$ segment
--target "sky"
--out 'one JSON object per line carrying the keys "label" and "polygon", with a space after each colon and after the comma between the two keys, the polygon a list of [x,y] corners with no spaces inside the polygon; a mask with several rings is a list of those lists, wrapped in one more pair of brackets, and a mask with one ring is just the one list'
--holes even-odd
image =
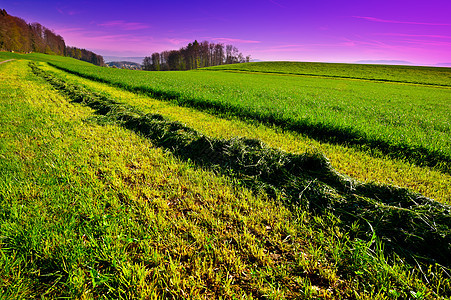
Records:
{"label": "sky", "polygon": [[80,0],[76,1],[0,0],[0,6],[11,15],[20,17],[29,23],[38,22],[63,36],[67,45],[85,48],[105,56],[147,56],[154,52],[180,48],[195,40],[234,44],[245,56],[249,55],[254,59],[269,61],[280,60],[338,62],[354,62],[364,60],[395,60],[406,61],[419,65],[434,65],[438,63],[451,63],[451,0],[389,0],[350,0],[235,0],[217,1],[196,0],[154,1]]}

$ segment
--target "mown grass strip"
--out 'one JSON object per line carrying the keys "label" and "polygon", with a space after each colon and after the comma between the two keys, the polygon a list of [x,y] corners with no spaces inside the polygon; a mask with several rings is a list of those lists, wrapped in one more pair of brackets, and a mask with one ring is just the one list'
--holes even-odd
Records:
{"label": "mown grass strip", "polygon": [[209,298],[252,299],[340,299],[435,298],[451,296],[451,281],[436,267],[420,270],[395,257],[385,257],[378,242],[369,243],[358,239],[349,239],[361,230],[356,225],[350,233],[340,228],[341,222],[334,215],[314,216],[301,209],[292,212],[263,194],[254,195],[234,181],[176,158],[169,151],[154,147],[151,141],[119,126],[106,116],[94,115],[89,107],[75,103],[32,72],[24,60],[0,66],[0,195],[0,295],[6,299],[46,298],[95,299],[202,299]]}
{"label": "mown grass strip", "polygon": [[[86,106],[70,103],[67,97],[33,74],[24,61],[0,66],[0,89],[0,134],[5,143],[0,143],[0,237],[0,292],[6,299],[47,298],[169,299],[242,298],[288,299],[335,298],[384,299],[388,297],[427,298],[451,295],[450,282],[437,267],[426,271],[427,283],[420,271],[397,259],[392,265],[383,254],[378,242],[370,243],[348,237],[359,230],[356,225],[351,233],[339,229],[340,221],[332,215],[312,216],[304,210],[290,212],[277,201],[272,201],[262,194],[256,196],[227,178],[178,159],[169,152],[154,147],[150,141],[114,124],[106,116],[93,116],[93,110]],[[95,119],[110,123],[99,127]]]}
{"label": "mown grass strip", "polygon": [[433,149],[429,146],[415,145],[403,142],[395,142],[366,133],[349,126],[336,125],[323,122],[312,122],[308,119],[297,119],[285,116],[278,111],[273,111],[254,109],[247,109],[231,103],[194,97],[189,96],[176,90],[165,90],[147,85],[143,86],[122,82],[113,81],[96,74],[87,74],[59,64],[50,64],[61,70],[86,78],[110,84],[114,86],[135,92],[148,94],[155,98],[176,103],[178,105],[190,107],[208,112],[212,114],[223,116],[234,116],[245,120],[258,121],[265,124],[275,125],[283,129],[301,133],[306,136],[321,142],[355,147],[374,155],[378,156],[382,155],[397,159],[407,160],[419,166],[426,166],[434,168],[451,175],[451,158],[446,151]]}
{"label": "mown grass strip", "polygon": [[224,65],[205,68],[200,70],[222,70],[252,72],[294,75],[317,76],[328,78],[338,78],[359,79],[373,81],[406,83],[424,85],[440,86],[451,87],[451,68],[442,67],[409,66],[395,65],[380,65],[356,64],[305,62],[285,62],[255,62],[242,64]]}
{"label": "mown grass strip", "polygon": [[[305,221],[298,224],[290,221],[294,217],[282,206],[273,205],[264,197],[254,197],[247,189],[235,187],[225,178],[182,162],[169,153],[153,147],[148,140],[115,125],[100,126],[91,121],[93,109],[71,103],[42,79],[32,74],[24,60],[0,67],[0,171],[0,296],[6,299],[50,298],[117,299],[243,298],[298,298],[304,295],[341,295],[361,293],[350,290],[347,283],[335,277],[335,271],[328,267],[313,266],[319,259],[303,248],[316,243],[314,226],[304,218],[307,214],[298,217]],[[408,284],[400,284],[403,294],[413,290],[423,291],[424,285],[416,284],[416,279]],[[311,288],[312,283],[319,287],[316,292]],[[399,279],[391,277],[395,284]]]}
{"label": "mown grass strip", "polygon": [[451,84],[430,83],[426,83],[419,81],[413,81],[399,80],[379,78],[358,77],[354,76],[336,75],[321,74],[307,73],[303,73],[280,71],[266,71],[252,70],[244,68],[243,69],[235,68],[228,68],[224,67],[218,68],[210,67],[212,68],[199,69],[198,71],[208,70],[209,71],[222,71],[242,73],[247,73],[270,74],[302,76],[322,78],[343,79],[363,80],[363,81],[387,83],[393,83],[410,84],[423,86],[442,87],[451,87]]}
{"label": "mown grass strip", "polygon": [[451,208],[404,189],[373,184],[364,184],[345,178],[333,170],[325,157],[317,153],[291,154],[267,147],[259,141],[247,139],[215,139],[209,138],[178,122],[169,121],[159,114],[144,114],[134,108],[66,82],[32,65],[33,70],[75,101],[83,103],[97,110],[99,114],[106,115],[108,119],[116,121],[122,125],[151,139],[155,144],[171,150],[180,157],[208,167],[216,166],[224,172],[235,174],[244,182],[256,189],[264,189],[274,195],[283,194],[285,204],[309,208],[312,212],[321,214],[327,211],[331,211],[337,214],[346,226],[350,228],[356,222],[367,229],[358,234],[359,238],[366,239],[375,235],[386,243],[388,251],[394,251],[404,257],[431,263],[438,263],[449,269],[451,261],[447,253],[451,252]]}
{"label": "mown grass strip", "polygon": [[103,94],[108,98],[113,98],[123,103],[128,103],[138,108],[145,113],[153,113],[158,112],[173,121],[178,121],[208,136],[219,138],[245,137],[259,139],[269,146],[293,153],[302,153],[314,149],[325,154],[329,159],[334,168],[339,172],[365,182],[375,182],[408,188],[443,203],[451,204],[451,176],[447,174],[425,167],[419,167],[408,162],[400,160],[392,160],[388,158],[370,156],[364,151],[337,145],[321,143],[297,133],[286,131],[274,126],[266,126],[257,122],[246,122],[236,118],[223,118],[191,108],[181,107],[173,103],[152,98],[146,95],[138,94],[105,84],[80,77],[57,69],[46,64],[39,64],[43,69],[57,74],[60,78]]}

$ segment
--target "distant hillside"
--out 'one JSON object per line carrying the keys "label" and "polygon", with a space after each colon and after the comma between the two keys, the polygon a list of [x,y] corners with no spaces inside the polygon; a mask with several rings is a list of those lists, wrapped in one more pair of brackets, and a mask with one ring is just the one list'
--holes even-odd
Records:
{"label": "distant hillside", "polygon": [[100,66],[104,65],[103,57],[85,49],[66,46],[65,42],[62,36],[58,35],[51,30],[38,23],[33,23],[29,24],[21,18],[9,15],[4,9],[0,9],[0,51],[11,51],[24,53],[28,53],[32,52],[67,56],[95,64]]}
{"label": "distant hillside", "polygon": [[114,62],[109,62],[105,64],[109,67],[113,67],[123,69],[137,70],[141,70],[142,68],[142,66],[140,64],[128,61],[112,61]]}

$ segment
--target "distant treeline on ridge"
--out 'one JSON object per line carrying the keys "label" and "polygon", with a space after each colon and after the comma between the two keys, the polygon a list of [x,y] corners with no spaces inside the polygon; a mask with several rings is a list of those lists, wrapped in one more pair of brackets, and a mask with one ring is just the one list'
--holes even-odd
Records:
{"label": "distant treeline on ridge", "polygon": [[33,52],[67,56],[92,63],[103,67],[104,63],[103,57],[87,50],[66,46],[64,39],[59,35],[56,34],[51,30],[38,23],[33,23],[29,24],[20,18],[8,15],[4,9],[0,9],[0,51],[13,51],[25,53]]}
{"label": "distant treeline on ridge", "polygon": [[178,50],[165,51],[160,53],[156,52],[150,56],[143,59],[143,70],[153,71],[174,70],[188,70],[212,66],[227,64],[250,62],[250,56],[244,57],[235,46],[229,45],[224,46],[222,43],[215,43],[204,41],[200,43],[196,40],[193,42]]}

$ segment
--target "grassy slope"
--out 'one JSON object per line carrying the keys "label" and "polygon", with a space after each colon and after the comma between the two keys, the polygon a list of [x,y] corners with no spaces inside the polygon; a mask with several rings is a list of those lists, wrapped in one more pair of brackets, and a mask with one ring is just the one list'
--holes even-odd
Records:
{"label": "grassy slope", "polygon": [[318,140],[348,145],[352,145],[372,151],[378,151],[395,158],[405,158],[419,165],[437,166],[446,172],[450,172],[451,148],[449,137],[450,127],[448,111],[451,109],[449,101],[450,89],[444,88],[345,80],[283,76],[264,74],[241,74],[221,72],[141,72],[58,64],[66,69],[131,90],[148,92],[157,97],[171,100],[180,105],[192,106],[201,109],[207,109],[211,112],[234,115],[244,119],[257,120],[276,124],[281,127],[297,131]]}
{"label": "grassy slope", "polygon": [[205,70],[221,70],[285,74],[300,75],[349,78],[385,81],[402,82],[437,85],[451,86],[451,68],[407,66],[376,65],[358,64],[321,63],[301,62],[259,62],[257,63],[249,63],[217,66],[213,67],[205,68]]}
{"label": "grassy slope", "polygon": [[451,204],[451,176],[426,168],[421,168],[405,162],[373,157],[363,152],[350,148],[324,143],[320,143],[291,132],[284,132],[275,128],[259,125],[250,124],[237,119],[229,120],[213,116],[190,108],[180,107],[173,104],[151,98],[144,95],[139,95],[116,88],[103,83],[96,82],[65,73],[52,67],[43,67],[72,82],[76,82],[94,90],[108,94],[113,98],[135,106],[147,113],[160,113],[176,121],[182,122],[193,128],[213,137],[222,138],[230,138],[239,136],[259,139],[272,147],[279,148],[292,153],[301,153],[314,149],[321,151],[329,158],[333,166],[340,172],[362,181],[372,181],[409,188],[442,202]]}
{"label": "grassy slope", "polygon": [[449,207],[402,189],[370,184],[363,184],[337,174],[321,154],[305,153],[295,155],[269,148],[257,140],[246,140],[234,138],[227,140],[208,137],[180,123],[169,121],[162,115],[149,114],[104,95],[88,91],[84,88],[73,84],[31,65],[36,74],[45,78],[56,88],[76,101],[94,108],[106,120],[110,120],[147,137],[157,144],[171,151],[180,157],[215,170],[219,168],[229,174],[236,174],[248,186],[267,191],[272,195],[279,197],[286,204],[305,207],[317,215],[329,210],[341,218],[344,226],[349,229],[357,223],[364,227],[370,227],[360,238],[366,239],[373,234],[385,241],[387,246],[404,256],[409,253],[406,257],[409,261],[412,254],[422,261],[432,259],[447,266],[451,265],[449,257],[443,254],[451,251],[451,244],[447,243],[451,239]]}
{"label": "grassy slope", "polygon": [[69,103],[30,74],[22,62],[0,66],[2,112],[0,119],[4,142],[0,149],[0,163],[5,171],[0,175],[1,201],[1,265],[2,291],[6,297],[33,297],[47,291],[50,298],[60,295],[78,297],[82,295],[115,297],[119,295],[133,297],[155,294],[182,297],[252,294],[256,297],[297,297],[330,294],[374,298],[386,296],[427,297],[438,287],[437,282],[431,281],[428,287],[402,265],[387,265],[379,252],[356,240],[350,241],[346,232],[341,231],[333,217],[312,217],[303,211],[294,214],[262,197],[257,198],[246,190],[233,188],[232,182],[179,161],[157,149],[153,149],[147,141],[116,126],[99,126],[94,123],[90,110]]}
{"label": "grassy slope", "polygon": [[0,51],[0,60],[19,59],[24,59],[28,60],[45,62],[58,63],[72,64],[80,66],[94,66],[87,62],[68,57],[60,56],[50,55],[39,53],[30,53],[28,54],[16,53]]}
{"label": "grassy slope", "polygon": [[[106,115],[107,119],[119,121],[123,126],[141,133],[162,146],[187,159],[203,164],[207,163],[244,173],[264,184],[270,183],[277,189],[284,187],[280,192],[288,203],[297,203],[302,195],[315,209],[323,207],[320,211],[331,211],[343,217],[347,228],[352,228],[356,225],[355,221],[367,228],[368,222],[373,225],[370,231],[360,237],[367,239],[373,233],[385,240],[391,247],[407,247],[401,252],[403,256],[407,253],[420,251],[424,257],[442,257],[443,263],[448,264],[449,257],[442,255],[450,250],[447,240],[450,233],[447,227],[449,217],[446,213],[449,209],[412,194],[392,188],[354,183],[341,179],[325,165],[317,170],[318,160],[310,155],[292,156],[256,146],[255,141],[248,143],[233,139],[229,141],[210,139],[198,135],[195,131],[179,124],[165,121],[162,116],[146,116],[130,107],[119,103],[104,96],[97,96],[64,81],[36,70],[58,88],[76,101],[80,101],[95,108],[99,114]],[[430,223],[436,224],[434,228],[430,228]],[[280,171],[280,164],[284,165]],[[303,170],[300,174],[297,170]],[[356,218],[350,216],[361,216]]]}
{"label": "grassy slope", "polygon": [[[232,188],[231,182],[176,160],[172,156],[152,147],[147,141],[116,126],[99,126],[89,121],[90,109],[72,105],[30,74],[24,62],[1,67],[2,135],[3,141],[0,153],[2,172],[0,179],[1,199],[1,291],[6,298],[26,298],[41,295],[79,297],[83,296],[130,297],[158,296],[235,295],[278,295],[293,296],[292,287],[301,285],[304,292],[316,292],[305,285],[308,274],[292,277],[289,270],[306,259],[309,251],[302,255],[301,247],[316,249],[313,243],[314,237],[300,223],[288,221],[293,218],[287,210],[269,203],[263,198],[256,198],[246,190]],[[327,267],[318,276],[343,288],[331,269]],[[283,252],[272,252],[264,245],[273,245]],[[312,243],[305,244],[305,236],[312,238]],[[280,278],[280,282],[267,281],[267,278]],[[312,272],[319,272],[315,266]]]}

